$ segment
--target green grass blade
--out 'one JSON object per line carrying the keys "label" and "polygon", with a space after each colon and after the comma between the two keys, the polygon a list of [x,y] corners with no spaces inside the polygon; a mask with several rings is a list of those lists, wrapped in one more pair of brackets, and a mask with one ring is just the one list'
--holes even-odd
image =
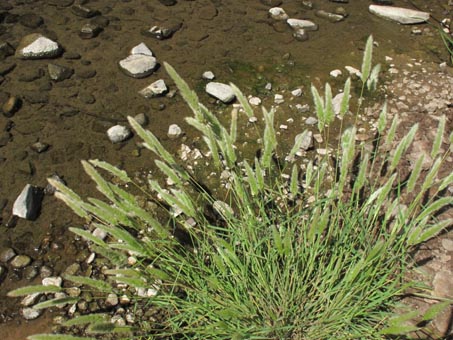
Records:
{"label": "green grass blade", "polygon": [[96,340],[95,338],[89,337],[81,337],[69,335],[55,334],[37,334],[35,335],[31,335],[26,338],[29,340]]}
{"label": "green grass blade", "polygon": [[350,91],[351,83],[351,79],[349,76],[345,83],[344,87],[342,100],[340,106],[339,116],[342,118],[343,118],[345,114],[349,111]]}
{"label": "green grass blade", "polygon": [[382,107],[378,120],[377,129],[380,135],[382,135],[386,127],[387,123],[387,101],[385,101]]}
{"label": "green grass blade", "polygon": [[230,131],[230,135],[232,143],[235,143],[237,138],[237,125],[238,113],[236,109],[233,109],[231,112],[231,118]]}
{"label": "green grass blade", "polygon": [[61,287],[52,285],[45,286],[41,285],[36,285],[32,286],[29,286],[18,288],[8,292],[7,295],[9,297],[14,297],[25,296],[37,293],[53,293],[60,292],[63,290]]}
{"label": "green grass blade", "polygon": [[361,71],[361,80],[364,85],[368,79],[370,75],[371,67],[372,63],[373,43],[373,39],[372,35],[370,35],[367,40],[363,57]]}
{"label": "green grass blade", "polygon": [[137,123],[135,119],[129,116],[128,117],[129,123],[137,134],[141,137],[144,142],[144,146],[153,152],[160,157],[165,161],[170,164],[175,164],[175,161],[173,157],[162,145],[154,134],[148,130],[145,130],[141,125]]}
{"label": "green grass blade", "polygon": [[250,118],[254,117],[254,113],[253,110],[248,101],[240,89],[236,87],[233,83],[231,83],[229,84],[233,91],[233,92],[244,110],[244,111],[248,118]]}
{"label": "green grass blade", "polygon": [[106,314],[101,314],[93,313],[91,314],[76,316],[63,322],[62,326],[68,327],[78,325],[92,324],[94,323],[105,322],[107,321],[109,316]]}
{"label": "green grass blade", "polygon": [[44,301],[33,306],[34,309],[41,309],[53,307],[58,306],[63,306],[69,304],[73,304],[79,301],[79,297],[66,297],[62,298],[58,298],[45,301]]}
{"label": "green grass blade", "polygon": [[299,177],[298,168],[296,164],[294,164],[292,168],[292,171],[290,181],[290,192],[293,197],[296,197],[299,191]]}
{"label": "green grass blade", "polygon": [[410,245],[415,245],[426,242],[427,241],[432,238],[438,234],[443,230],[445,230],[453,225],[453,219],[446,219],[448,220],[444,220],[432,225],[430,225],[426,228],[424,228],[417,233],[418,237],[414,239],[411,240]]}
{"label": "green grass blade", "polygon": [[89,160],[89,161],[93,166],[101,168],[107,171],[125,183],[128,183],[133,182],[132,181],[124,170],[121,170],[114,166],[104,161],[101,161],[97,159],[93,160]]}
{"label": "green grass blade", "polygon": [[112,293],[113,289],[110,284],[104,281],[90,278],[81,276],[65,275],[64,278],[75,283],[91,287],[101,292]]}
{"label": "green grass blade", "polygon": [[368,79],[366,82],[366,84],[368,91],[373,92],[377,89],[378,79],[379,79],[379,75],[381,68],[381,66],[382,65],[378,64],[374,66]]}
{"label": "green grass blade", "polygon": [[247,183],[248,181],[250,187],[251,195],[254,196],[258,195],[259,191],[258,185],[255,173],[247,161],[245,159],[244,163],[244,167],[246,172],[247,179]]}
{"label": "green grass blade", "polygon": [[175,83],[185,101],[189,106],[194,113],[197,118],[201,118],[200,113],[199,100],[195,92],[191,90],[187,83],[182,79],[172,66],[165,62],[164,61],[164,66],[167,72]]}
{"label": "green grass blade", "polygon": [[421,173],[423,163],[424,159],[424,155],[422,154],[417,160],[412,171],[407,183],[406,191],[409,193],[413,191],[414,190]]}
{"label": "green grass blade", "polygon": [[332,91],[329,83],[326,83],[325,88],[325,122],[328,126],[333,121],[334,117],[334,112],[332,98]]}
{"label": "green grass blade", "polygon": [[446,120],[446,116],[442,115],[440,119],[439,124],[435,138],[433,144],[431,152],[431,157],[434,159],[439,153],[440,148],[442,143],[442,139],[444,134]]}
{"label": "green grass blade", "polygon": [[311,91],[313,99],[315,105],[316,113],[318,121],[318,130],[322,132],[324,128],[324,126],[326,119],[326,115],[323,101],[319,94],[319,93],[315,86],[312,83],[311,87]]}
{"label": "green grass blade", "polygon": [[439,314],[453,303],[453,301],[445,301],[437,303],[436,303],[429,307],[423,315],[421,322],[422,321],[428,321],[433,319],[437,317]]}
{"label": "green grass blade", "polygon": [[396,130],[399,124],[399,119],[398,115],[395,115],[392,121],[392,123],[386,135],[385,144],[389,146],[391,146],[396,134]]}
{"label": "green grass blade", "polygon": [[418,124],[415,124],[410,130],[406,136],[401,140],[391,160],[391,165],[390,163],[389,171],[391,172],[396,168],[400,161],[402,156],[410,146],[411,145],[416,133],[418,129]]}
{"label": "green grass blade", "polygon": [[301,149],[301,146],[308,133],[308,130],[304,130],[301,134],[296,135],[295,140],[295,142],[287,157],[285,158],[288,159],[290,161],[292,161],[297,152]]}
{"label": "green grass blade", "polygon": [[105,247],[104,248],[108,247],[107,243],[106,243],[102,240],[99,238],[95,236],[90,232],[89,231],[78,228],[70,227],[69,230],[75,234],[84,238],[85,239],[94,243],[101,247]]}

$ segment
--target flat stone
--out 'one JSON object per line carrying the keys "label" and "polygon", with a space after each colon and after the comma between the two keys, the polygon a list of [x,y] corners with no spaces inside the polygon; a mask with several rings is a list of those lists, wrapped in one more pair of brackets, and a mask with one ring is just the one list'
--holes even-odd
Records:
{"label": "flat stone", "polygon": [[31,259],[29,256],[25,255],[18,255],[14,257],[10,263],[12,267],[17,268],[21,268],[25,267],[31,263]]}
{"label": "flat stone", "polygon": [[61,54],[62,50],[58,44],[58,43],[38,33],[32,33],[22,38],[16,51],[16,57],[23,59],[34,59],[53,58],[58,56]]}
{"label": "flat stone", "polygon": [[168,90],[168,89],[163,79],[159,79],[151,84],[140,91],[139,92],[142,96],[146,98],[150,98],[158,96],[165,94]]}
{"label": "flat stone", "polygon": [[306,33],[306,29],[298,28],[299,29],[294,29],[293,36],[296,40],[301,41],[305,41],[309,39],[309,36],[307,32]]}
{"label": "flat stone", "polygon": [[327,20],[334,23],[337,22],[343,21],[345,18],[345,16],[338,14],[333,13],[322,10],[317,10],[315,13],[316,16]]}
{"label": "flat stone", "polygon": [[143,126],[147,125],[148,121],[148,120],[147,116],[143,113],[140,113],[135,116],[134,117],[134,118],[139,125]]}
{"label": "flat stone", "polygon": [[122,142],[126,140],[132,135],[131,131],[127,127],[119,125],[116,125],[107,130],[107,133],[108,137],[112,143],[118,143]]}
{"label": "flat stone", "polygon": [[41,142],[37,141],[39,142],[34,143],[31,145],[31,149],[37,153],[41,153],[47,151],[50,145],[46,143]]}
{"label": "flat stone", "polygon": [[229,103],[235,99],[235,95],[232,89],[229,85],[217,82],[210,82],[206,85],[205,89],[208,94],[220,100],[225,103]]}
{"label": "flat stone", "polygon": [[297,19],[291,18],[286,21],[289,26],[294,29],[303,29],[307,31],[314,31],[318,30],[318,25],[315,23],[309,20]]}
{"label": "flat stone", "polygon": [[118,305],[119,301],[117,294],[111,293],[110,294],[109,293],[105,302],[106,305],[110,307],[112,307]]}
{"label": "flat stone", "polygon": [[61,81],[67,79],[68,79],[73,75],[74,71],[73,69],[68,67],[55,64],[48,64],[48,70],[49,76],[52,80],[57,81]]}
{"label": "flat stone", "polygon": [[135,54],[142,55],[151,56],[152,58],[153,54],[152,51],[147,47],[145,43],[141,43],[135,46],[130,50],[130,54],[133,55],[137,55]]}
{"label": "flat stone", "polygon": [[34,293],[24,297],[21,302],[21,305],[25,307],[28,307],[35,304],[42,295],[42,293]]}
{"label": "flat stone", "polygon": [[398,7],[388,6],[374,5],[370,5],[369,10],[371,13],[383,18],[403,24],[413,24],[422,23],[428,21],[430,17],[430,13],[416,10]]}
{"label": "flat stone", "polygon": [[337,69],[334,69],[336,70],[332,70],[330,73],[330,77],[331,76],[334,78],[336,78],[342,75],[342,74],[341,70]]}
{"label": "flat stone", "polygon": [[311,131],[307,131],[307,132],[304,137],[301,144],[300,148],[306,151],[313,147],[314,146],[313,139],[313,134]]}
{"label": "flat stone", "polygon": [[440,297],[453,298],[453,272],[446,270],[441,270],[435,274],[433,281],[433,295]]}
{"label": "flat stone", "polygon": [[15,201],[13,205],[13,215],[29,220],[33,220],[37,218],[40,210],[43,193],[41,189],[27,184],[22,191]]}
{"label": "flat stone", "polygon": [[132,54],[127,57],[119,62],[120,68],[129,76],[136,78],[143,78],[152,74],[157,64],[156,58],[152,56],[143,54]]}

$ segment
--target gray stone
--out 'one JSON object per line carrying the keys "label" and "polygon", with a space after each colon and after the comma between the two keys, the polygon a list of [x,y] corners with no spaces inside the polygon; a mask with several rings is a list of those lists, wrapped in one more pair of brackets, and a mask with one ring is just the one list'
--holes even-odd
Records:
{"label": "gray stone", "polygon": [[413,24],[422,23],[428,21],[430,16],[429,12],[424,12],[416,10],[398,7],[374,5],[370,5],[369,10],[371,13],[383,18],[403,24]]}
{"label": "gray stone", "polygon": [[[48,183],[44,189],[44,194],[47,195],[52,195],[55,193],[56,189],[56,188],[49,183]],[[51,179],[58,182],[62,184],[66,184],[64,180],[57,174],[54,174],[50,176]]]}
{"label": "gray stone", "polygon": [[62,50],[58,44],[58,43],[38,33],[32,33],[22,38],[16,51],[16,57],[23,59],[36,59],[51,58],[59,56],[61,54]]}
{"label": "gray stone", "polygon": [[433,289],[434,287],[433,293],[435,296],[440,297],[452,298],[453,296],[453,272],[446,270],[441,270],[435,274],[433,281]]}
{"label": "gray stone", "polygon": [[159,79],[151,84],[140,91],[139,92],[142,96],[146,98],[150,98],[158,96],[165,94],[168,90],[168,89],[163,79]]}
{"label": "gray stone", "polygon": [[147,125],[148,121],[148,120],[147,116],[143,113],[140,113],[135,116],[134,117],[134,118],[137,122],[139,125],[143,126]]}
{"label": "gray stone", "polygon": [[0,252],[0,261],[4,263],[6,263],[11,260],[15,255],[16,257],[16,252],[11,248],[7,248]]}
{"label": "gray stone", "polygon": [[4,116],[7,117],[12,117],[17,110],[19,109],[21,105],[21,99],[15,96],[11,96],[4,104],[2,107],[2,111]]}
{"label": "gray stone", "polygon": [[44,310],[42,309],[27,308],[23,308],[21,311],[22,316],[27,320],[32,320],[37,318],[42,314]]}
{"label": "gray stone", "polygon": [[31,145],[31,149],[37,153],[41,153],[46,151],[49,147],[50,146],[49,144],[38,141],[39,142],[34,143]]}
{"label": "gray stone", "polygon": [[295,29],[293,33],[293,36],[296,40],[301,41],[305,41],[309,39],[309,36],[305,29],[299,28],[300,29]]}
{"label": "gray stone", "polygon": [[304,137],[301,144],[300,148],[306,151],[313,147],[313,134],[311,131],[307,131],[307,132]]}
{"label": "gray stone", "polygon": [[124,141],[128,139],[131,135],[131,131],[127,127],[120,125],[116,125],[107,130],[107,133],[108,137],[112,143],[119,143]]}
{"label": "gray stone", "polygon": [[85,18],[90,18],[100,14],[100,12],[81,5],[79,4],[77,4],[71,7],[71,12],[77,16]]}
{"label": "gray stone", "polygon": [[109,293],[105,302],[106,305],[110,307],[112,307],[118,305],[119,301],[117,294],[111,293],[110,294]]}
{"label": "gray stone", "polygon": [[55,64],[48,64],[48,70],[49,76],[52,80],[57,81],[61,81],[70,78],[74,72],[74,70],[73,69],[68,67]]}
{"label": "gray stone", "polygon": [[315,23],[311,21],[307,20],[290,18],[291,19],[287,19],[287,24],[292,28],[296,30],[297,29],[304,29],[307,31],[314,31],[318,30],[318,25]]}
{"label": "gray stone", "polygon": [[322,10],[317,10],[315,13],[316,16],[327,20],[334,23],[337,22],[339,22],[345,19],[345,16],[338,14],[332,13]]}
{"label": "gray stone", "polygon": [[235,99],[235,95],[232,89],[229,85],[217,82],[209,82],[206,86],[205,91],[210,95],[220,100],[225,103],[229,103]]}
{"label": "gray stone", "polygon": [[14,55],[15,50],[14,49],[8,42],[0,42],[0,60],[12,55]]}
{"label": "gray stone", "polygon": [[135,54],[142,55],[151,56],[152,58],[153,54],[152,51],[147,47],[145,43],[141,43],[133,47],[130,52],[131,55],[137,55]]}
{"label": "gray stone", "polygon": [[21,268],[25,267],[31,263],[31,259],[29,256],[25,255],[18,255],[14,257],[10,264],[11,264],[12,267],[17,268]]}
{"label": "gray stone", "polygon": [[167,135],[170,139],[175,139],[179,137],[182,133],[182,129],[176,124],[171,124],[173,125],[170,125],[168,130]]}
{"label": "gray stone", "polygon": [[309,125],[313,125],[317,124],[318,120],[314,117],[309,117],[305,120],[305,124]]}
{"label": "gray stone", "polygon": [[142,78],[148,76],[152,74],[157,64],[157,60],[153,56],[142,54],[133,54],[120,61],[119,64],[120,68],[128,75],[135,78]]}
{"label": "gray stone", "polygon": [[442,247],[447,251],[453,252],[453,240],[445,238],[441,240]]}
{"label": "gray stone", "polygon": [[15,201],[13,205],[13,215],[20,217],[25,219],[32,220],[36,219],[39,213],[41,207],[41,203],[43,195],[42,189],[27,184],[22,191]]}
{"label": "gray stone", "polygon": [[81,29],[79,33],[80,38],[85,39],[90,39],[94,38],[99,35],[102,31],[103,30],[101,26],[95,24],[89,23],[87,24],[85,24]]}

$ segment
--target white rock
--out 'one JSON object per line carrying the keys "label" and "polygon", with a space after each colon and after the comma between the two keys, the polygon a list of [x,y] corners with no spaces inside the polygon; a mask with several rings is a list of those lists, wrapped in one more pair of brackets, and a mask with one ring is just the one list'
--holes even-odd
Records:
{"label": "white rock", "polygon": [[251,105],[255,106],[259,106],[262,102],[260,98],[256,97],[250,97],[248,100]]}
{"label": "white rock", "polygon": [[205,91],[210,95],[220,100],[225,103],[228,103],[235,99],[235,96],[233,91],[231,87],[228,85],[222,83],[216,82],[209,82],[206,86]]}
{"label": "white rock", "polygon": [[170,124],[167,134],[167,136],[172,139],[178,138],[182,133],[182,129],[176,124],[172,124],[171,126]]}
{"label": "white rock", "polygon": [[369,5],[369,11],[374,14],[380,17],[390,20],[395,21],[401,24],[413,24],[422,23],[428,21],[430,16],[429,12],[424,12],[416,10],[397,7],[391,6]]}
{"label": "white rock", "polygon": [[163,94],[167,92],[169,90],[168,89],[163,79],[159,79],[151,84],[140,91],[139,90],[139,94],[140,94],[146,98],[150,98],[158,96]]}
{"label": "white rock", "polygon": [[298,88],[293,90],[292,89],[291,93],[294,97],[298,97],[302,95],[302,89]]}
{"label": "white rock", "polygon": [[223,201],[217,200],[215,202],[214,200],[213,206],[214,210],[221,215],[228,217],[234,215],[234,212],[230,205]]}
{"label": "white rock", "polygon": [[354,75],[358,77],[359,79],[362,75],[361,72],[357,69],[351,66],[345,66],[345,68],[349,73],[351,76]]}
{"label": "white rock", "polygon": [[47,277],[42,280],[42,285],[45,286],[56,286],[61,287],[62,283],[62,278],[60,277]]}
{"label": "white rock", "polygon": [[37,318],[43,313],[44,309],[40,309],[28,308],[23,308],[21,311],[22,316],[27,320],[32,320]]}
{"label": "white rock", "polygon": [[107,130],[107,133],[108,137],[112,143],[117,143],[122,142],[128,139],[131,135],[131,131],[125,126],[119,125],[115,125]]}
{"label": "white rock", "polygon": [[332,70],[330,73],[330,77],[331,76],[334,78],[336,78],[340,76],[341,74],[342,76],[342,74],[341,70],[337,69],[336,70]]}
{"label": "white rock", "polygon": [[133,55],[140,55],[153,56],[153,54],[151,50],[147,47],[145,43],[144,44],[143,42],[138,45],[134,46],[130,51],[130,54]]}
{"label": "white rock", "polygon": [[42,197],[42,190],[29,184],[27,184],[24,188],[20,194],[16,199],[13,205],[13,215],[26,219],[30,220],[34,220],[38,216],[41,205]]}
{"label": "white rock", "polygon": [[[342,99],[343,101],[344,93],[338,93],[332,100],[332,104],[334,112],[337,116],[340,112],[341,106]],[[350,96],[349,96],[350,98],[352,97]]]}
{"label": "white rock", "polygon": [[153,56],[142,54],[132,54],[127,57],[119,62],[120,68],[128,75],[134,78],[142,78],[152,74],[157,64],[157,60]]}
{"label": "white rock", "polygon": [[294,29],[304,29],[308,31],[314,31],[318,30],[318,25],[315,23],[311,21],[307,20],[290,18],[291,19],[287,19],[287,22],[290,27]]}
{"label": "white rock", "polygon": [[274,97],[274,103],[276,104],[280,104],[284,103],[284,99],[283,95],[279,94],[275,94]]}
{"label": "white rock", "polygon": [[310,110],[310,106],[307,104],[301,105],[303,104],[296,104],[295,106],[296,110],[300,113],[304,113],[309,111]]}
{"label": "white rock", "polygon": [[289,17],[285,11],[282,8],[278,7],[274,7],[270,9],[269,10],[269,14],[272,19],[277,20],[283,21],[288,19]]}
{"label": "white rock", "polygon": [[52,58],[58,56],[62,51],[58,43],[40,34],[36,33],[32,33],[22,38],[21,42],[16,50],[16,57],[24,59],[33,59]]}
{"label": "white rock", "polygon": [[25,307],[28,307],[36,303],[42,294],[43,293],[34,293],[24,297],[21,302],[21,305]]}
{"label": "white rock", "polygon": [[278,127],[282,130],[287,130],[288,129],[288,125],[282,124]]}
{"label": "white rock", "polygon": [[206,71],[202,74],[202,78],[206,80],[213,80],[215,77],[214,73],[211,71]]}

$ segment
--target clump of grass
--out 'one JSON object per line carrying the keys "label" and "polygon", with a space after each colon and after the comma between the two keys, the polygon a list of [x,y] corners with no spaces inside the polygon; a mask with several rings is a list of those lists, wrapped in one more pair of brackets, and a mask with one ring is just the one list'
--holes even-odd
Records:
{"label": "clump of grass", "polygon": [[[197,96],[169,65],[164,65],[195,115],[186,121],[199,130],[212,156],[212,165],[218,174],[226,169],[230,173],[229,193],[223,197],[216,197],[173,157],[150,131],[146,131],[131,117],[129,122],[146,146],[157,155],[156,166],[175,184],[167,189],[157,180],[151,178],[146,186],[139,185],[123,171],[99,160],[84,161],[83,166],[108,202],[92,198],[84,200],[65,185],[49,179],[58,190],[57,196],[94,227],[104,230],[110,236],[105,242],[95,237],[87,230],[74,228],[70,230],[90,241],[92,249],[110,261],[112,269],[106,271],[108,282],[85,277],[71,277],[67,279],[105,293],[118,292],[117,283],[151,291],[150,298],[138,302],[142,307],[157,308],[165,312],[166,317],[153,324],[139,318],[135,326],[120,326],[110,323],[104,315],[80,316],[67,322],[66,326],[87,325],[87,335],[113,332],[144,338],[216,339],[377,339],[418,330],[417,326],[404,324],[411,314],[394,315],[400,297],[418,284],[404,280],[410,265],[410,252],[451,224],[451,220],[437,221],[436,212],[453,203],[453,198],[440,195],[453,181],[453,176],[438,178],[439,167],[446,155],[440,153],[446,118],[441,121],[431,155],[436,159],[431,169],[424,175],[421,170],[422,162],[417,162],[408,178],[401,178],[398,166],[415,136],[416,124],[391,153],[385,151],[393,148],[398,121],[396,116],[387,131],[386,109],[384,105],[378,125],[378,131],[373,149],[355,142],[356,128],[352,127],[343,131],[335,163],[328,154],[317,163],[311,162],[302,168],[294,159],[303,139],[302,133],[291,150],[277,162],[276,155],[282,155],[274,128],[274,111],[262,110],[264,125],[262,149],[256,159],[240,159],[236,148],[238,116],[234,113],[228,129],[198,100]],[[327,86],[324,100],[312,89],[321,131],[334,120],[331,104],[331,89]],[[166,220],[156,219],[153,213],[144,209],[126,187],[139,189],[169,213]],[[362,89],[379,72],[371,70],[371,53],[368,46],[362,69]],[[252,117],[255,113],[238,89],[233,87],[247,117]],[[69,335],[35,335],[29,339],[80,339]],[[421,319],[428,322],[448,301],[428,311]],[[340,110],[342,116],[348,112],[350,95],[345,95]],[[104,178],[99,169],[117,178],[116,184]],[[30,288],[30,292],[51,292],[60,290]],[[47,301],[46,306],[62,304],[61,299]],[[14,295],[27,294],[27,288],[10,293]],[[127,259],[131,254],[137,260],[133,265]],[[348,94],[351,83],[348,79],[344,89]],[[281,159],[290,160],[282,166]]]}

